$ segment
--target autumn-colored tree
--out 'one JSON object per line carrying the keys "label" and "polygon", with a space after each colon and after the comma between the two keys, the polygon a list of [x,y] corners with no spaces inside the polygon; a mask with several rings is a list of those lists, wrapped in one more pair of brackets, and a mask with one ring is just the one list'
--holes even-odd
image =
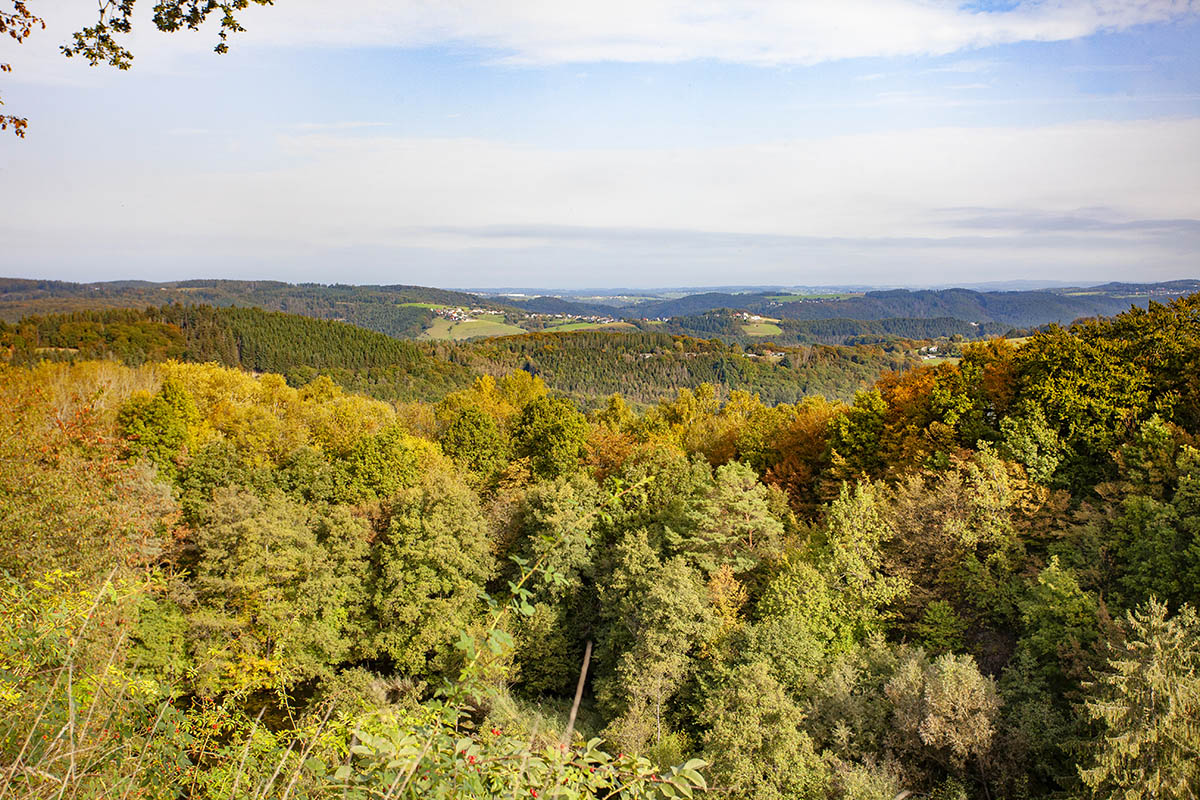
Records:
{"label": "autumn-colored tree", "polygon": [[929,759],[962,779],[967,777],[967,760],[974,760],[982,773],[982,761],[991,747],[999,705],[995,682],[980,673],[972,657],[947,653],[931,661],[919,650],[903,662],[887,685],[885,691],[893,707],[894,728],[891,739],[896,747],[921,759]]}
{"label": "autumn-colored tree", "polygon": [[963,347],[963,355],[959,368],[972,396],[981,423],[994,430],[1002,419],[1008,414],[1017,394],[1017,372],[1015,362],[1016,348],[1007,339],[993,338],[982,342],[971,343]]}
{"label": "autumn-colored tree", "polygon": [[[72,44],[61,47],[67,57],[79,56],[94,66],[103,63],[125,70],[131,68],[134,54],[122,45],[118,37],[131,33],[136,0],[107,0],[100,5],[97,22],[74,33]],[[252,4],[270,5],[272,0],[158,0],[154,9],[153,23],[158,30],[165,32],[175,32],[182,29],[197,30],[209,18],[215,16],[219,18],[218,42],[214,49],[218,53],[228,52],[228,34],[244,31],[235,15]]]}
{"label": "autumn-colored tree", "polygon": [[[0,36],[7,35],[17,43],[21,43],[38,28],[45,29],[44,21],[32,13],[24,0],[11,0],[11,10],[0,9]],[[0,131],[6,130],[11,126],[15,135],[21,138],[25,137],[28,122],[26,118],[5,114],[0,116]],[[0,63],[0,73],[11,73],[11,66],[6,63]]]}
{"label": "autumn-colored tree", "polygon": [[776,462],[768,464],[764,480],[782,488],[799,514],[811,515],[822,500],[819,476],[828,467],[830,422],[843,410],[841,406],[818,396],[805,399],[794,407],[794,416],[774,434],[769,448],[778,454]]}

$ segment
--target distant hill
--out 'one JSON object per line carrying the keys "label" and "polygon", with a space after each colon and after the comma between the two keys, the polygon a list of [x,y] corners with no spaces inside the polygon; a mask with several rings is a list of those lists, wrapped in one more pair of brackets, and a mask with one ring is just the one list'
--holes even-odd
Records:
{"label": "distant hill", "polygon": [[144,309],[109,309],[30,317],[13,324],[0,322],[0,356],[11,363],[112,358],[133,364],[170,359],[207,362],[284,375],[292,385],[303,385],[322,373],[351,390],[394,401],[437,400],[482,374],[503,374],[521,369],[542,377],[550,388],[594,407],[610,394],[620,393],[635,403],[651,403],[707,381],[727,391],[742,389],[757,392],[766,403],[793,402],[810,393],[847,399],[887,370],[902,370],[919,363],[914,353],[902,347],[843,347],[805,346],[750,352],[718,341],[648,332],[600,332],[538,333],[453,344],[403,341],[344,323],[258,309],[173,305]]}
{"label": "distant hill", "polygon": [[665,318],[695,315],[722,308],[739,309],[775,318],[798,320],[848,319],[853,320],[881,320],[897,318],[935,319],[945,318],[1015,327],[1037,326],[1053,322],[1066,324],[1083,317],[1108,316],[1128,310],[1131,305],[1146,306],[1150,298],[1161,301],[1200,290],[1200,281],[1189,280],[1147,285],[1113,284],[1085,289],[1063,289],[1028,291],[982,292],[967,289],[870,291],[856,296],[807,297],[793,300],[765,293],[747,294],[703,293],[672,300],[623,307],[622,314],[645,318]]}
{"label": "distant hill", "polygon": [[506,303],[530,312],[546,314],[569,314],[579,316],[602,315],[612,315],[618,311],[614,307],[573,301],[554,296],[539,296],[532,298],[505,298]]}
{"label": "distant hill", "polygon": [[[578,318],[610,317],[635,321],[667,321],[655,331],[747,342],[770,340],[780,344],[849,342],[859,337],[930,338],[955,335],[971,338],[1057,322],[1066,324],[1083,317],[1110,316],[1138,306],[1200,291],[1200,280],[1183,280],[1152,284],[1113,283],[1087,288],[1061,288],[1027,291],[978,291],[969,289],[848,291],[841,294],[781,294],[779,289],[753,292],[707,291],[669,299],[662,297],[632,303],[627,297],[590,296],[589,303],[558,296],[499,298],[436,288],[402,285],[291,284],[272,281],[194,280],[159,283],[124,281],[81,284],[67,282],[0,278],[0,320],[12,322],[27,316],[112,308],[145,308],[165,305],[257,308],[349,323],[397,338],[454,339],[469,336],[509,335],[513,330],[542,330]],[[747,327],[725,312],[746,312],[777,321]]]}
{"label": "distant hill", "polygon": [[752,295],[715,292],[705,292],[670,300],[637,304],[619,309],[625,315],[651,319],[694,315],[718,309],[740,309],[755,311],[765,302],[766,295],[756,294]]}
{"label": "distant hill", "polygon": [[194,280],[155,284],[131,281],[84,284],[0,278],[0,320],[12,322],[29,315],[59,313],[102,308],[142,308],[172,303],[195,305],[253,307],[345,322],[400,338],[417,338],[434,319],[429,305],[465,306],[504,310],[504,305],[475,295],[433,288],[401,285],[371,286],[296,284],[268,281]]}
{"label": "distant hill", "polygon": [[35,363],[42,359],[57,360],[112,358],[131,364],[170,359],[219,363],[252,371],[280,373],[295,385],[303,384],[324,373],[346,388],[390,400],[436,399],[469,383],[475,376],[467,367],[441,359],[423,346],[345,323],[248,308],[170,305],[145,309],[110,309],[30,317],[14,324],[0,322],[0,349],[11,363]]}
{"label": "distant hill", "polygon": [[741,347],[714,340],[654,333],[575,332],[571,333],[539,333],[490,339],[459,346],[451,359],[469,364],[480,371],[501,372],[522,369],[540,376],[551,388],[568,395],[587,406],[615,392],[636,403],[652,403],[675,394],[680,389],[708,382],[729,390],[743,389],[757,394],[768,404],[796,401],[812,393],[848,400],[886,371],[906,369],[920,363],[913,353],[903,348],[802,346],[793,348],[779,348],[768,353],[744,352]]}
{"label": "distant hill", "polygon": [[890,339],[928,340],[958,336],[966,340],[1005,335],[1016,327],[994,323],[975,323],[949,317],[927,318],[890,318],[878,320],[861,320],[842,318],[803,320],[771,318],[775,321],[765,326],[745,317],[747,312],[720,309],[697,315],[673,317],[662,323],[651,324],[643,321],[638,324],[643,328],[671,334],[719,338],[733,342],[767,341],[778,345],[863,343],[867,341],[884,342]]}

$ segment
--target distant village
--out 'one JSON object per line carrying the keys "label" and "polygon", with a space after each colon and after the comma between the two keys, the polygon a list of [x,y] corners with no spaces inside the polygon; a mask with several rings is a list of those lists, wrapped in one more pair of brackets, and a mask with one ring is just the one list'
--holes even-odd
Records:
{"label": "distant village", "polygon": [[469,321],[480,315],[495,313],[497,312],[482,308],[441,307],[431,309],[435,315],[452,321],[459,322]]}
{"label": "distant village", "polygon": [[[527,313],[522,314],[523,319],[535,321],[565,324],[574,323],[601,324],[610,324],[620,321],[612,316],[600,315],[578,315],[562,313]],[[492,315],[503,313],[496,310],[477,307],[470,308],[462,307],[438,307],[430,309],[433,314],[454,322],[468,322],[485,315]]]}

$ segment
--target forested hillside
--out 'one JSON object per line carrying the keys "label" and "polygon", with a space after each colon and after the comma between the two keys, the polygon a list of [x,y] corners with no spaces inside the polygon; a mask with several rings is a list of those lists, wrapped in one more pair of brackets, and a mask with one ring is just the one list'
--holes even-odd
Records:
{"label": "forested hillside", "polygon": [[57,281],[0,279],[0,319],[11,323],[28,316],[110,308],[142,308],[167,304],[255,307],[312,317],[344,321],[399,338],[416,338],[428,325],[433,317],[427,306],[437,304],[500,306],[472,295],[427,287],[403,286],[365,286],[296,284],[268,281],[196,280],[157,284],[137,281],[80,284]]}
{"label": "forested hillside", "polygon": [[[0,366],[0,792],[4,797],[297,798],[666,798],[697,796],[841,800],[1121,798],[1195,800],[1200,783],[1200,296],[1034,334],[1017,349],[1002,339],[965,344],[961,360],[888,373],[848,404],[813,396],[772,406],[750,392],[686,388],[638,413],[619,395],[587,414],[518,364],[506,375],[484,375],[435,403],[392,404],[348,392],[323,376],[295,388],[279,375],[202,363],[83,361]],[[577,355],[566,336],[492,341],[494,363],[527,359],[572,375],[631,354],[620,342],[670,349],[681,364],[725,357],[720,343],[593,335]],[[149,319],[128,323],[147,358],[188,349],[187,320]],[[614,383],[635,374],[613,367]]]}
{"label": "forested hillside", "polygon": [[797,346],[776,348],[764,353],[748,352],[715,339],[701,339],[657,333],[578,332],[563,334],[545,333],[485,340],[466,346],[460,351],[482,370],[498,374],[521,368],[542,378],[548,386],[585,404],[618,392],[635,403],[653,403],[682,389],[710,383],[729,391],[739,390],[756,392],[768,404],[791,403],[813,393],[848,399],[884,371],[905,369],[919,364],[911,348]]}
{"label": "forested hillside", "polygon": [[982,292],[965,289],[870,291],[852,296],[829,296],[789,297],[769,293],[755,294],[703,293],[666,301],[622,308],[624,314],[649,318],[663,318],[694,315],[721,308],[740,309],[771,317],[794,320],[824,320],[831,319],[884,320],[894,318],[951,318],[966,322],[993,323],[1008,327],[1031,327],[1053,322],[1066,324],[1083,317],[1111,315],[1125,311],[1132,305],[1146,306],[1150,298],[1161,301],[1196,291],[1200,286],[1196,281],[1177,281],[1161,284],[1139,285],[1111,284],[1090,289],[993,292]]}
{"label": "forested hillside", "polygon": [[10,363],[31,364],[43,359],[73,361],[109,357],[131,365],[171,359],[217,363],[253,371],[282,373],[293,386],[303,385],[323,373],[345,388],[387,400],[438,400],[480,374],[502,375],[518,368],[540,376],[548,386],[591,408],[618,391],[635,403],[647,404],[703,383],[716,384],[724,394],[736,389],[754,389],[767,403],[792,402],[813,392],[847,400],[885,371],[906,368],[920,363],[906,346],[838,348],[818,347],[779,348],[759,353],[711,341],[665,335],[594,332],[544,333],[455,345],[403,341],[347,324],[255,309],[171,305],[143,310],[115,309],[30,317],[11,325],[0,322],[0,346]]}
{"label": "forested hillside", "polygon": [[[12,323],[24,317],[111,308],[142,308],[167,304],[253,307],[345,322],[400,338],[418,338],[438,331],[438,311],[475,309],[503,317],[506,323],[532,331],[573,320],[603,318],[668,322],[668,332],[742,339],[746,333],[725,314],[709,312],[744,311],[782,322],[784,343],[841,343],[849,337],[880,334],[922,338],[958,333],[969,338],[1055,323],[1068,324],[1080,318],[1118,314],[1135,305],[1143,307],[1152,299],[1160,302],[1200,290],[1200,282],[1187,280],[1153,284],[1112,284],[1084,289],[984,292],[963,289],[874,291],[845,294],[783,295],[771,292],[754,293],[700,292],[672,299],[651,299],[633,303],[605,305],[545,296],[529,298],[490,297],[426,287],[292,284],[270,281],[193,280],[157,284],[134,281],[85,284],[0,278],[0,320]],[[835,321],[837,330],[851,329],[850,321],[869,323],[862,332],[834,336],[825,321]],[[506,335],[513,331],[483,327],[483,333],[449,337],[441,333],[433,338]]]}
{"label": "forested hillside", "polygon": [[778,331],[755,332],[745,314],[727,310],[716,310],[699,315],[673,317],[667,322],[654,325],[642,324],[643,329],[652,329],[660,332],[691,336],[718,337],[731,342],[766,340],[776,344],[789,345],[820,343],[827,344],[843,344],[869,340],[883,343],[889,339],[928,340],[955,337],[972,339],[1003,335],[1012,331],[1013,327],[994,323],[976,323],[948,317],[936,318],[890,318],[877,320],[837,319],[794,320],[773,318],[769,320]]}
{"label": "forested hillside", "polygon": [[468,369],[437,358],[419,345],[347,324],[255,309],[170,305],[142,310],[115,309],[30,317],[12,325],[0,322],[0,346],[11,363],[31,364],[41,360],[80,360],[111,357],[131,365],[174,359],[221,364],[257,372],[272,372],[285,375],[294,386],[306,383],[323,373],[344,387],[389,400],[437,399],[471,381]]}

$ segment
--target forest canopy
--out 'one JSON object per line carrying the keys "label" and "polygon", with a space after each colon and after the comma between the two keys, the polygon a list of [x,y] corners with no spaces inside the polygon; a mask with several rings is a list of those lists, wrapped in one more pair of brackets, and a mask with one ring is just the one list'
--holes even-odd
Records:
{"label": "forest canopy", "polygon": [[[1200,383],[1200,297],[1036,333],[1018,346],[998,338],[964,345],[961,359],[886,372],[844,402],[790,387],[752,394],[758,375],[679,388],[669,395],[578,404],[568,381],[615,339],[536,338],[488,343],[492,373],[442,372],[411,342],[366,346],[330,321],[311,328],[263,312],[165,309],[31,321],[4,330],[14,362],[0,366],[0,720],[0,781],[14,797],[532,797],[945,798],[1194,798],[1200,784]],[[364,373],[394,365],[443,385],[437,400],[367,397],[322,372],[335,368]],[[723,344],[646,334],[631,347],[726,358]],[[71,346],[73,359],[39,360],[37,348]]]}

